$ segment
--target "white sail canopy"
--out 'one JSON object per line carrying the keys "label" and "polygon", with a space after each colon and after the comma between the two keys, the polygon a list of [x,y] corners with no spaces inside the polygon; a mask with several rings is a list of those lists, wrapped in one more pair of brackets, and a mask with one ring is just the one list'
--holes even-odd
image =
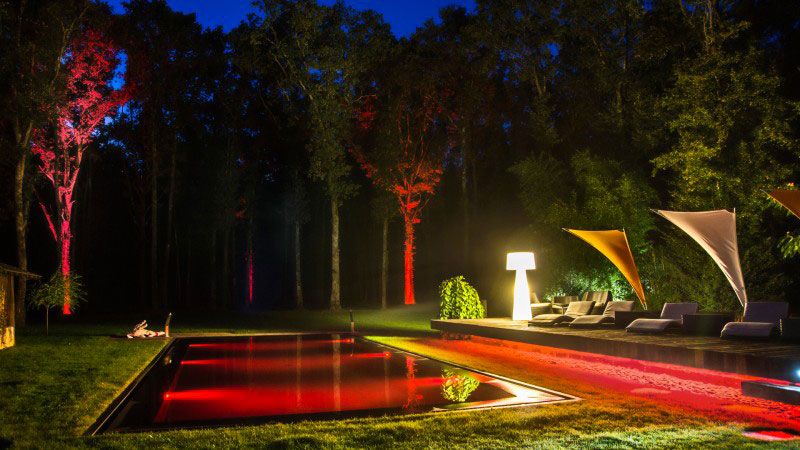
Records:
{"label": "white sail canopy", "polygon": [[734,290],[737,297],[743,306],[748,302],[739,258],[736,230],[736,213],[723,210],[688,212],[653,210],[658,214],[671,222],[685,232],[701,246],[714,260],[728,280]]}

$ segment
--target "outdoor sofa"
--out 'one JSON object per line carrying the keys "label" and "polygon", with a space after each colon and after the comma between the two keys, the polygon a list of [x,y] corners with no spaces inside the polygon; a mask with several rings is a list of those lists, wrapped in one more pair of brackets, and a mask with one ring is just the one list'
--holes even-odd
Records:
{"label": "outdoor sofa", "polygon": [[602,327],[606,325],[613,325],[615,318],[615,313],[618,311],[632,311],[634,307],[634,301],[615,301],[606,302],[603,314],[596,314],[581,316],[577,317],[568,324],[572,328],[595,328]]}
{"label": "outdoor sofa", "polygon": [[788,303],[784,302],[749,302],[745,304],[743,320],[740,322],[729,322],[723,328],[720,336],[723,338],[767,338],[771,336],[776,329],[780,320],[788,316]]}
{"label": "outdoor sofa", "polygon": [[628,332],[651,333],[659,333],[664,332],[667,328],[678,327],[682,326],[684,314],[692,314],[697,312],[698,308],[698,304],[693,302],[687,302],[683,303],[664,303],[660,317],[657,319],[651,319],[643,318],[637,319],[630,323],[626,328]]}
{"label": "outdoor sofa", "polygon": [[594,304],[592,301],[574,301],[569,304],[563,314],[552,313],[548,314],[541,314],[534,317],[529,323],[529,325],[544,326],[550,326],[559,324],[565,322],[571,322],[574,318],[586,315],[590,313]]}

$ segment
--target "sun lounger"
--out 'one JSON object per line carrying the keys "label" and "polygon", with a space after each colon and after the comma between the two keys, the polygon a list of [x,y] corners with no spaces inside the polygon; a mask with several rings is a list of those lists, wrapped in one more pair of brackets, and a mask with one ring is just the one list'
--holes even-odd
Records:
{"label": "sun lounger", "polygon": [[543,314],[535,316],[529,323],[529,325],[546,326],[556,325],[560,323],[572,321],[574,318],[588,314],[591,310],[594,302],[588,301],[576,301],[569,304],[564,314]]}
{"label": "sun lounger", "polygon": [[632,311],[634,307],[634,301],[611,301],[606,303],[603,313],[599,315],[588,315],[577,317],[569,324],[570,327],[575,328],[593,328],[613,324],[616,311]]}
{"label": "sun lounger", "polygon": [[604,291],[592,291],[588,292],[585,296],[585,301],[593,301],[594,305],[590,315],[601,315],[604,313],[606,304],[610,301],[610,291],[606,290]]}
{"label": "sun lounger", "polygon": [[780,319],[788,317],[788,303],[784,302],[749,302],[745,304],[743,322],[730,322],[725,325],[721,332],[721,338],[727,338],[743,337],[748,338],[768,338],[775,330]]}
{"label": "sun lounger", "polygon": [[652,333],[660,333],[671,327],[681,327],[683,320],[683,315],[697,313],[698,303],[689,302],[685,303],[665,303],[662,309],[660,318],[656,319],[637,319],[630,323],[625,329],[629,332]]}

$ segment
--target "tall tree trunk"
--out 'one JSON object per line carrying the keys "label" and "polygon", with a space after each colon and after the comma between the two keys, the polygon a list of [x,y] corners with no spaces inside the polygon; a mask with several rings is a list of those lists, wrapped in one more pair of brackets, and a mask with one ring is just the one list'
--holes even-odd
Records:
{"label": "tall tree trunk", "polygon": [[336,198],[331,198],[331,284],[330,309],[334,311],[341,309],[340,288],[340,260],[339,237],[339,206]]}
{"label": "tall tree trunk", "polygon": [[388,277],[389,252],[388,247],[388,239],[389,221],[388,217],[384,217],[382,224],[382,258],[381,263],[380,286],[381,309],[386,309],[388,305],[387,295]]}
{"label": "tall tree trunk", "polygon": [[223,229],[223,237],[221,281],[221,290],[222,288],[221,296],[222,306],[226,309],[230,307],[230,286],[229,282],[230,276],[229,268],[230,248],[231,237],[230,228],[226,221],[225,229]]}
{"label": "tall tree trunk", "polygon": [[170,280],[169,272],[172,242],[172,232],[174,216],[174,202],[176,186],[176,177],[177,143],[174,141],[170,159],[169,178],[167,205],[167,209],[164,256],[162,260],[160,284],[161,292],[161,298],[166,306],[169,306],[169,292]]}
{"label": "tall tree trunk", "polygon": [[[27,152],[21,149],[20,145],[26,145],[17,141],[17,148],[19,151],[19,158],[15,168],[14,191],[15,221],[15,227],[17,246],[17,263],[19,268],[24,271],[28,269],[27,246],[27,236],[29,212],[29,202],[25,193],[25,180],[26,168],[28,157]],[[26,279],[23,277],[18,277],[18,282],[17,291],[19,301],[15,302],[15,326],[20,327],[25,325],[26,319],[25,299],[26,295]]]}
{"label": "tall tree trunk", "polygon": [[254,230],[254,224],[252,214],[248,221],[247,236],[247,280],[248,284],[247,301],[247,306],[252,306],[254,299],[254,246],[253,242]]}
{"label": "tall tree trunk", "polygon": [[[145,282],[147,275],[147,261],[148,251],[145,244],[147,241],[147,227],[146,220],[142,218],[138,228],[138,243],[137,250],[139,253],[139,281],[138,285],[139,293],[139,305],[142,309],[146,309],[148,305],[148,288]],[[146,202],[146,200],[141,201]]]}
{"label": "tall tree trunk", "polygon": [[175,300],[173,304],[176,306],[182,304],[183,294],[182,276],[181,263],[181,246],[176,232],[175,241],[175,254],[175,267],[174,272],[175,284]]}
{"label": "tall tree trunk", "polygon": [[414,262],[414,218],[409,216],[404,216],[404,228],[405,232],[404,251],[404,289],[405,305],[411,305],[415,304],[414,285],[414,270],[413,266]]}
{"label": "tall tree trunk", "polygon": [[470,228],[469,205],[468,180],[468,173],[469,161],[467,148],[466,129],[462,128],[461,135],[462,160],[461,175],[461,197],[463,220],[463,251],[462,255],[463,259],[462,264],[465,265],[465,270],[469,268],[470,252]]}
{"label": "tall tree trunk", "polygon": [[296,220],[294,222],[294,258],[295,280],[295,305],[296,309],[302,309],[304,305],[302,282],[301,237],[301,225],[300,221]]}
{"label": "tall tree trunk", "polygon": [[70,255],[72,236],[70,228],[71,220],[71,214],[65,212],[60,222],[60,234],[59,238],[60,250],[61,272],[65,285],[64,302],[62,311],[64,315],[71,315],[72,311],[71,306],[71,293],[70,278],[71,274]]}
{"label": "tall tree trunk", "polygon": [[186,245],[187,247],[185,284],[184,295],[185,301],[183,305],[184,307],[188,306],[192,306],[191,303],[193,298],[192,273],[193,266],[192,249],[192,241],[191,236],[188,236]]}
{"label": "tall tree trunk", "polygon": [[151,305],[153,309],[158,309],[160,305],[158,285],[158,200],[158,181],[157,179],[159,170],[158,157],[158,149],[155,140],[154,131],[151,131],[151,156],[152,160],[151,171],[151,217],[150,256],[150,283]]}
{"label": "tall tree trunk", "polygon": [[209,277],[211,284],[209,291],[211,296],[210,301],[210,307],[214,310],[217,306],[218,295],[217,288],[218,290],[217,277],[218,279],[217,270],[217,230],[212,230],[212,233],[210,245],[210,258]]}

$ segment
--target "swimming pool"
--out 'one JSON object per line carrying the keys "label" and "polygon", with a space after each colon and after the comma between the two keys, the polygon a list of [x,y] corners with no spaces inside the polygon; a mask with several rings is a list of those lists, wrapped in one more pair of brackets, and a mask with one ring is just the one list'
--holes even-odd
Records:
{"label": "swimming pool", "polygon": [[174,340],[98,420],[89,433],[217,426],[254,423],[340,418],[528,405],[572,401],[575,397],[501,377],[445,363],[395,349],[358,337],[336,334],[315,335],[294,334],[215,338],[179,338]]}

